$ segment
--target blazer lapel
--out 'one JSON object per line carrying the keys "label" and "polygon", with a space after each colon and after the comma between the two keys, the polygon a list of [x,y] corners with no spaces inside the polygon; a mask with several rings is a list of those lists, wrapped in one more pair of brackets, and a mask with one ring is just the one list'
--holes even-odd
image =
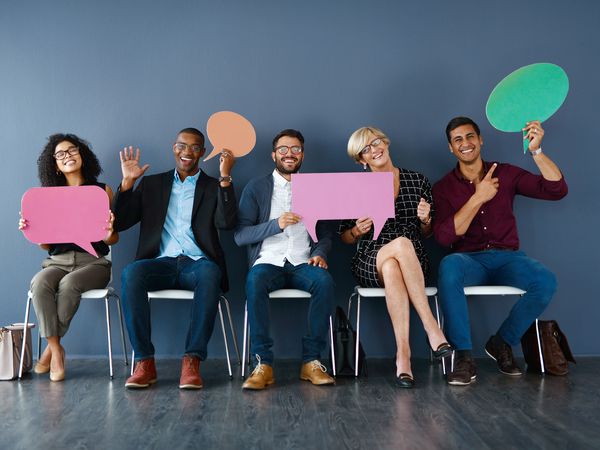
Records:
{"label": "blazer lapel", "polygon": [[169,204],[170,196],[172,190],[174,173],[172,170],[168,172],[164,173],[161,183],[159,210],[161,215],[161,229],[164,225],[164,221],[165,222]]}
{"label": "blazer lapel", "polygon": [[205,194],[209,179],[208,177],[202,170],[197,181],[195,190],[193,206],[192,215],[192,223],[198,211],[202,201],[203,197]]}

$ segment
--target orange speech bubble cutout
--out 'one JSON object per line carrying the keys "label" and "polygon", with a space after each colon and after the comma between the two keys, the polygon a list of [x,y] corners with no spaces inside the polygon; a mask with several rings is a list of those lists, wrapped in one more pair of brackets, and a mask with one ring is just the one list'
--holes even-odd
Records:
{"label": "orange speech bubble cutout", "polygon": [[214,148],[210,154],[203,160],[206,161],[220,153],[225,149],[229,151],[236,157],[240,157],[249,153],[254,147],[256,143],[256,133],[252,124],[243,116],[234,112],[228,111],[221,111],[211,115],[207,123],[207,131],[208,137]]}

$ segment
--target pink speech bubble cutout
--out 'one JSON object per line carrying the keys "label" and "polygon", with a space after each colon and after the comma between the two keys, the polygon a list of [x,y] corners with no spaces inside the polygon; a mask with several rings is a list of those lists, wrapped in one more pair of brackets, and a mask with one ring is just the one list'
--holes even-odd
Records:
{"label": "pink speech bubble cutout", "polygon": [[207,123],[207,131],[208,137],[214,148],[210,154],[203,160],[206,161],[217,155],[225,149],[230,150],[235,157],[242,157],[249,153],[254,147],[256,143],[256,133],[252,124],[243,116],[234,112],[228,111],[223,111],[212,114]]}
{"label": "pink speech bubble cutout", "polygon": [[373,240],[377,239],[387,219],[395,216],[393,176],[391,172],[372,173],[330,173],[308,174],[292,174],[292,211],[302,217],[302,221],[313,241],[317,242],[316,229],[316,221],[321,220],[355,219],[361,217],[371,217],[373,221]]}
{"label": "pink speech bubble cutout", "polygon": [[109,217],[109,200],[105,191],[98,186],[78,186],[74,187],[53,187],[31,188],[22,196],[21,207],[22,217],[27,220],[27,226],[23,231],[26,238],[33,243],[74,243],[92,255],[98,256],[91,243],[102,240],[106,235],[107,221]]}

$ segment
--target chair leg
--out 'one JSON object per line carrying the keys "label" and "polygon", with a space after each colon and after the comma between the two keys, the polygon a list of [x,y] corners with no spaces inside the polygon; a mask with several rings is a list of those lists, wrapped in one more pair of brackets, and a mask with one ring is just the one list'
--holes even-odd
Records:
{"label": "chair leg", "polygon": [[227,360],[228,372],[230,379],[233,378],[233,377],[230,358],[228,341],[223,314],[221,303],[220,301],[218,304],[218,310],[222,331],[225,345],[226,355]]}
{"label": "chair leg", "polygon": [[351,315],[352,300],[354,296],[357,296],[357,293],[354,293],[350,295],[348,302],[347,315],[348,319],[350,319]]}
{"label": "chair leg", "polygon": [[108,345],[109,363],[109,374],[111,379],[113,379],[113,372],[112,349],[112,338],[111,334],[110,311],[110,307],[109,305],[108,294],[105,298],[105,308],[106,316],[107,336]]}
{"label": "chair leg", "polygon": [[135,352],[132,348],[131,362],[132,361],[131,367],[130,370],[130,375],[132,376],[134,372],[135,364]]}
{"label": "chair leg", "polygon": [[127,366],[128,364],[127,349],[126,348],[124,328],[122,310],[120,297],[117,294],[113,293],[113,294],[117,301],[117,305],[118,313],[120,328],[121,339],[123,351],[125,365]]}
{"label": "chair leg", "polygon": [[[243,380],[245,377],[246,358],[248,333],[248,317],[247,300],[245,304],[244,317],[243,340],[243,353],[242,357],[241,374]],[[248,350],[248,358],[249,356],[249,348]]]}
{"label": "chair leg", "polygon": [[540,366],[542,375],[545,374],[545,365],[543,356],[541,339],[540,334],[538,322],[538,319],[535,320],[536,335],[538,350],[540,361]]}
{"label": "chair leg", "polygon": [[233,324],[231,312],[229,303],[226,297],[222,296],[225,306],[232,337],[234,347],[238,361],[238,365],[241,365],[241,359],[238,344],[237,338],[237,334],[235,328]]}
{"label": "chair leg", "polygon": [[333,334],[333,324],[332,317],[330,314],[329,318],[329,322],[330,340],[331,354],[332,368],[333,376],[336,377],[336,362],[334,345]]}
{"label": "chair leg", "polygon": [[19,380],[22,379],[22,375],[23,371],[24,361],[26,345],[27,333],[31,301],[31,297],[28,295],[26,306],[25,317],[24,321],[23,334],[21,353],[20,360],[18,376]]}
{"label": "chair leg", "polygon": [[358,373],[359,369],[358,370],[359,355],[360,323],[361,296],[358,293],[357,298],[357,317],[356,336],[355,359],[355,377],[358,377]]}

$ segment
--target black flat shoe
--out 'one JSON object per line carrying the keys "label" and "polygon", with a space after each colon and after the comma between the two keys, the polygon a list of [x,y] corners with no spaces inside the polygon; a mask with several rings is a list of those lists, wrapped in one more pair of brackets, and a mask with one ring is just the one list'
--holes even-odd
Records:
{"label": "black flat shoe", "polygon": [[453,348],[449,343],[445,342],[438,346],[436,350],[431,349],[435,358],[443,358],[451,355],[453,351]]}
{"label": "black flat shoe", "polygon": [[398,387],[403,388],[413,388],[415,384],[414,378],[409,374],[405,373],[402,373],[398,376],[397,376],[395,380]]}

